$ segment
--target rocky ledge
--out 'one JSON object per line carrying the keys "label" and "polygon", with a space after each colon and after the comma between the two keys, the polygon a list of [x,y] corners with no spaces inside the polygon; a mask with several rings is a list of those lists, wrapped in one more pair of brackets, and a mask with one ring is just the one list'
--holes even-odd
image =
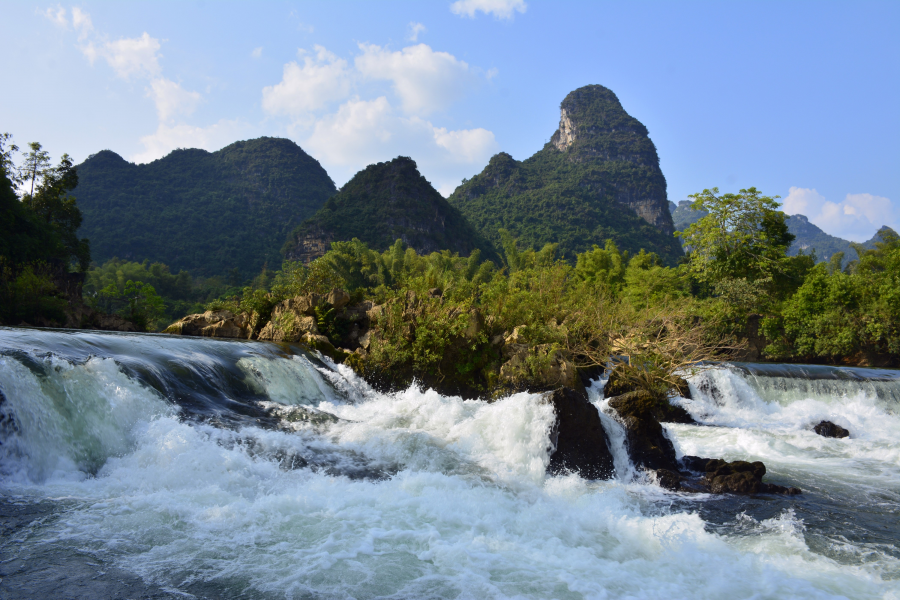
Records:
{"label": "rocky ledge", "polygon": [[671,404],[668,397],[675,395],[690,399],[689,385],[682,379],[678,379],[664,397],[628,384],[618,367],[611,372],[606,389],[606,395],[618,394],[609,400],[609,406],[615,410],[626,434],[626,445],[630,458],[637,469],[652,474],[661,486],[674,491],[691,492],[750,494],[768,493],[791,494],[802,493],[797,487],[786,487],[762,482],[767,467],[761,462],[734,461],[686,456],[678,460],[673,444],[666,435],[661,422],[670,422],[691,424],[696,423],[684,408]]}

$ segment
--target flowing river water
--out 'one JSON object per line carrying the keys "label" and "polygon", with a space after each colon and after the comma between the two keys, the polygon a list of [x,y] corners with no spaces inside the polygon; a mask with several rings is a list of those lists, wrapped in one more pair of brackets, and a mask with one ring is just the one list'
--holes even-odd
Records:
{"label": "flowing river water", "polygon": [[[678,453],[765,462],[768,482],[801,487],[802,496],[718,496],[667,492],[634,471],[625,452],[623,431],[603,398],[601,380],[588,390],[609,435],[617,473],[610,482],[546,474],[554,412],[537,394],[517,394],[493,403],[463,400],[413,388],[394,394],[379,394],[349,370],[293,348],[273,344],[154,335],[0,328],[0,598],[722,598],[900,598],[900,371],[736,363],[691,378],[693,400],[679,400],[701,425],[666,425]],[[825,418],[850,430],[847,439],[825,439],[810,430]]]}

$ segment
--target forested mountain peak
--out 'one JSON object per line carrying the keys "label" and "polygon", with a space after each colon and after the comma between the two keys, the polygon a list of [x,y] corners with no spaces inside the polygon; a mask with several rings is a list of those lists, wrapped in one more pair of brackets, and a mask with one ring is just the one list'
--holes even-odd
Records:
{"label": "forested mountain peak", "polygon": [[494,252],[492,246],[480,236],[457,210],[449,204],[419,172],[416,163],[411,158],[402,156],[389,161],[370,165],[358,173],[314,215],[302,223],[291,235],[285,247],[286,258],[308,261],[322,255],[332,241],[346,241],[357,238],[378,250],[384,250],[398,239],[421,254],[447,249],[465,256],[477,248],[490,257]]}
{"label": "forested mountain peak", "polygon": [[80,234],[90,238],[94,261],[101,263],[112,258],[166,263],[175,271],[185,269],[196,275],[220,275],[237,268],[244,277],[254,274],[267,262],[271,267],[281,263],[280,249],[288,232],[323,205],[336,190],[333,182],[318,162],[289,139],[263,137],[256,139],[236,142],[215,152],[198,149],[178,149],[149,164],[131,164],[110,149],[98,152],[78,166],[79,184],[74,193],[84,216]]}
{"label": "forested mountain peak", "polygon": [[674,229],[666,195],[666,181],[659,167],[658,155],[645,126],[626,112],[613,92],[602,85],[589,85],[570,92],[560,104],[560,126],[543,149],[524,161],[516,161],[506,152],[495,155],[483,171],[457,188],[449,199],[490,241],[499,242],[499,229],[505,228],[527,245],[539,246],[559,241],[561,254],[569,258],[611,238],[622,248],[634,252],[644,249],[658,253],[671,265],[683,254],[673,235]]}

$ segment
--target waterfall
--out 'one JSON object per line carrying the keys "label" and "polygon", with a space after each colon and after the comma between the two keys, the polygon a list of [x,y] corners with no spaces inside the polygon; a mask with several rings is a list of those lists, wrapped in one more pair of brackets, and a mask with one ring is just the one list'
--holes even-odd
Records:
{"label": "waterfall", "polygon": [[[900,580],[900,458],[893,372],[858,379],[777,374],[739,365],[709,371],[690,379],[693,400],[679,400],[701,425],[665,425],[679,452],[766,462],[769,480],[803,487],[803,496],[757,498],[673,494],[636,475],[625,450],[624,432],[602,397],[602,380],[588,390],[609,438],[618,477],[609,481],[586,481],[575,474],[547,476],[553,409],[539,394],[518,393],[495,401],[467,400],[413,387],[390,394],[376,392],[347,368],[295,346],[157,335],[0,328],[0,504],[2,593],[6,598],[63,597],[75,586],[96,599],[129,596],[171,597],[542,598],[708,597],[891,598]],[[809,427],[827,417],[852,431],[848,439],[821,439]]]}

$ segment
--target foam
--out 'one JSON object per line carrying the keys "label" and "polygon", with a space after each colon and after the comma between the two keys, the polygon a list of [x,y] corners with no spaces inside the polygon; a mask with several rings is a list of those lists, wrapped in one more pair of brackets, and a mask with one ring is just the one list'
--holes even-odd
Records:
{"label": "foam", "polygon": [[[69,508],[23,543],[49,547],[60,543],[116,564],[168,589],[187,593],[200,582],[227,595],[290,597],[578,598],[887,597],[896,591],[895,582],[882,580],[876,565],[845,565],[811,551],[804,541],[803,526],[792,514],[735,527],[735,534],[714,534],[696,512],[660,509],[661,489],[629,479],[590,483],[577,476],[546,477],[552,409],[535,394],[516,394],[492,403],[463,400],[413,388],[394,394],[379,394],[346,370],[324,371],[301,361],[245,369],[274,406],[306,406],[335,415],[341,420],[272,430],[251,426],[231,430],[183,420],[162,397],[122,374],[111,359],[92,359],[81,365],[54,364],[49,384],[12,359],[0,359],[0,381],[29,452],[42,451],[18,457],[42,465],[52,451],[72,457],[68,466],[41,467],[44,476],[4,481],[8,491],[40,498],[65,498]],[[62,431],[79,422],[88,423],[73,440],[95,439],[99,449],[86,461],[73,449],[81,446],[32,431],[33,423],[19,414],[34,404],[36,414]],[[727,428],[671,426],[682,449],[713,443],[692,432],[709,430],[712,439]],[[284,462],[289,454],[325,457],[329,466],[292,467]],[[390,468],[390,477],[358,477],[341,473],[364,468]],[[591,394],[606,424],[614,423],[596,388]],[[611,434],[618,469],[623,459],[624,437]],[[67,412],[56,406],[59,401],[98,408]],[[46,475],[47,468],[67,471],[80,477]],[[76,388],[60,396],[55,392],[65,380]],[[338,392],[329,395],[328,383],[340,381]]]}

